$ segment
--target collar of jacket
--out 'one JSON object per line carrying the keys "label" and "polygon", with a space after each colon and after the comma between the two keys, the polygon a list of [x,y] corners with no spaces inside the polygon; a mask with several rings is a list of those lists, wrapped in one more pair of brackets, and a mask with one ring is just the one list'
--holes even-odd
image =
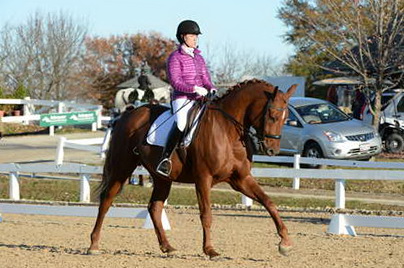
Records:
{"label": "collar of jacket", "polygon": [[[180,44],[178,47],[179,52],[184,55],[190,55],[188,54],[182,49],[182,45]],[[194,50],[194,54],[200,54],[201,52],[199,49],[195,48]]]}

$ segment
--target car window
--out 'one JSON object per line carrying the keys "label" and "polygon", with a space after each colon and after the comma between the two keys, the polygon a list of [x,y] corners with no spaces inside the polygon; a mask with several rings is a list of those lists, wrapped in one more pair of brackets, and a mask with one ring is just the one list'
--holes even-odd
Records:
{"label": "car window", "polygon": [[345,121],[351,118],[335,106],[329,103],[318,103],[320,104],[315,104],[298,107],[295,107],[296,110],[306,123],[311,124],[318,124],[329,123],[334,122]]}
{"label": "car window", "polygon": [[397,106],[397,111],[400,112],[404,112],[404,97],[401,97],[401,98]]}
{"label": "car window", "polygon": [[[300,122],[294,113],[289,109],[289,115],[285,123],[290,126],[299,127],[301,127],[301,123]],[[291,123],[291,122],[296,122],[292,124]]]}

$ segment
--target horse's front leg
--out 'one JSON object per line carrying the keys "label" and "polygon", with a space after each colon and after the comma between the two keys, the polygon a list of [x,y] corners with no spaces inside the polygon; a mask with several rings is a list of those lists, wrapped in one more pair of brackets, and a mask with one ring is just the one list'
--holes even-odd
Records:
{"label": "horse's front leg", "polygon": [[153,179],[154,185],[152,195],[148,206],[148,210],[150,214],[158,240],[160,247],[161,251],[165,253],[170,253],[177,250],[171,246],[166,236],[161,219],[162,215],[162,211],[164,206],[164,203],[168,196],[171,188],[172,182],[159,179]]}
{"label": "horse's front leg", "polygon": [[258,184],[254,178],[250,174],[248,176],[231,180],[230,183],[233,188],[263,205],[270,214],[276,226],[278,234],[281,238],[281,242],[279,244],[279,252],[284,255],[288,253],[292,247],[292,242],[289,237],[287,228],[283,222],[275,205],[268,196]]}
{"label": "horse's front leg", "polygon": [[200,179],[196,184],[196,190],[197,196],[200,212],[200,219],[202,224],[203,232],[203,252],[211,258],[221,255],[214,250],[211,240],[211,227],[212,221],[211,202],[210,198],[211,186],[212,179]]}

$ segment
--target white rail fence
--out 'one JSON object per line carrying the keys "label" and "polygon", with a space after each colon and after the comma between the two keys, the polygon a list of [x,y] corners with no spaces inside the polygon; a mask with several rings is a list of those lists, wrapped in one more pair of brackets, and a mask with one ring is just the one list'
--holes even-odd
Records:
{"label": "white rail fence", "polygon": [[99,138],[79,139],[69,140],[64,137],[60,137],[58,143],[56,150],[55,163],[57,165],[62,165],[64,160],[64,149],[67,148],[86,151],[93,152],[100,154],[100,156],[103,160],[105,157],[105,155],[108,148],[111,131],[109,128],[103,138]]}
{"label": "white rail fence", "polygon": [[[9,199],[15,201],[20,200],[20,192],[19,175],[22,173],[33,173],[31,174],[44,173],[71,174],[72,173],[79,174],[80,180],[80,202],[85,203],[90,203],[91,194],[90,183],[91,174],[102,174],[102,166],[89,166],[81,164],[70,163],[65,165],[58,165],[41,163],[39,164],[0,164],[0,173],[9,173]],[[17,204],[10,204],[0,203],[0,213],[32,214],[64,216],[97,216],[97,208],[88,206],[71,206],[49,205]],[[112,207],[106,216],[111,217],[144,218],[143,228],[148,229],[154,228],[147,209],[116,207]],[[171,227],[166,212],[163,209],[162,218],[163,228],[170,231]],[[139,167],[134,173],[134,175],[148,175],[147,171]],[[2,221],[1,214],[0,215],[0,222]]]}
{"label": "white rail fence", "polygon": [[[345,208],[345,184],[346,180],[383,180],[400,181],[404,180],[404,163],[372,162],[337,160],[302,158],[300,156],[290,157],[278,157],[254,156],[254,161],[261,162],[294,163],[295,168],[252,168],[252,175],[258,178],[263,177],[289,178],[298,181],[305,178],[316,179],[331,179],[335,180],[335,207],[341,209]],[[90,166],[79,164],[56,165],[52,164],[0,164],[0,172],[9,174],[9,196],[11,200],[20,200],[20,188],[18,178],[19,173],[75,173],[80,174],[80,202],[90,202],[90,180],[91,174],[101,174],[103,169],[99,166]],[[356,235],[354,226],[382,227],[387,228],[404,228],[404,217],[389,217],[352,215],[340,214],[335,214],[332,217],[328,232],[336,234],[347,234]],[[359,167],[374,168],[369,170],[345,169],[300,169],[300,164],[310,164],[335,165],[350,167]],[[145,169],[139,168],[135,170],[134,175],[149,175]],[[252,206],[252,200],[244,196],[242,202],[247,206]],[[294,188],[299,182],[294,182]]]}
{"label": "white rail fence", "polygon": [[[0,117],[0,121],[6,123],[19,123],[28,124],[32,121],[40,121],[40,114],[46,111],[53,110],[57,113],[63,113],[69,111],[76,111],[91,110],[96,112],[97,118],[97,122],[92,125],[92,130],[94,131],[102,126],[102,121],[108,121],[111,117],[102,116],[102,105],[81,104],[71,101],[40,100],[34,99],[30,99],[28,96],[24,99],[0,99],[0,104],[23,105],[23,116],[12,116]],[[50,126],[50,135],[53,135],[54,131],[54,126]],[[42,108],[38,110],[35,109],[35,106],[41,106]]]}

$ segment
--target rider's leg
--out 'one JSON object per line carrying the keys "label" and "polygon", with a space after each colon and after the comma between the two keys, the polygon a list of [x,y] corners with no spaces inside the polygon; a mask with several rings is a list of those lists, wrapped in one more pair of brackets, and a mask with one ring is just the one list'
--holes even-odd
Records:
{"label": "rider's leg", "polygon": [[171,169],[171,162],[170,158],[172,153],[175,149],[177,145],[180,141],[183,132],[186,126],[189,108],[190,109],[195,101],[184,99],[177,99],[172,102],[172,106],[174,115],[175,123],[170,131],[167,143],[163,151],[162,157],[157,167],[157,172],[164,176],[169,176]]}

